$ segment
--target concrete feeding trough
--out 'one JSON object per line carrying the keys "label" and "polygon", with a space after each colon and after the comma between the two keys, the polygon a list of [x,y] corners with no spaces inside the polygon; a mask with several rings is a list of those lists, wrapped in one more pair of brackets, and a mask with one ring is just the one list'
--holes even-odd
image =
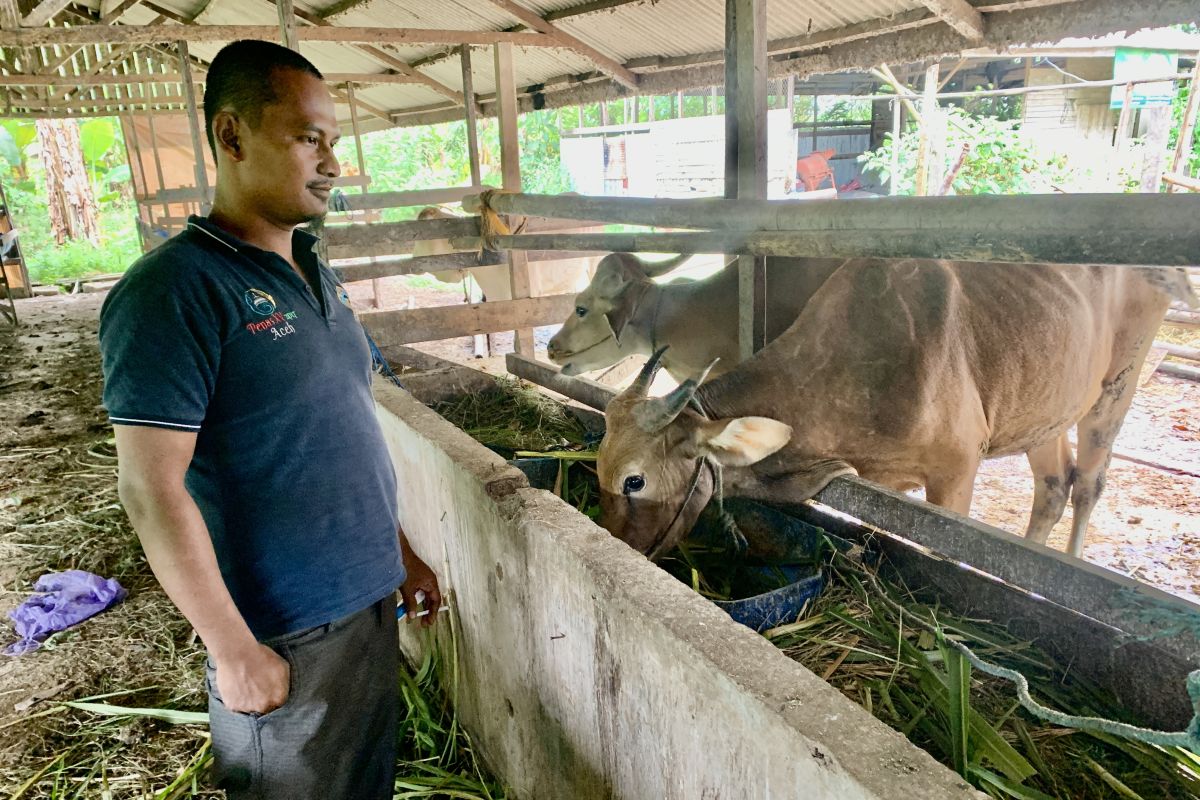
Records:
{"label": "concrete feeding trough", "polygon": [[[555,495],[535,487],[523,472],[399,389],[379,380],[376,387],[378,413],[400,480],[401,520],[412,544],[453,592],[456,638],[444,623],[432,640],[405,629],[401,647],[415,660],[431,645],[457,658],[456,707],[479,752],[518,798],[631,798],[804,797],[808,798],[983,797],[966,782],[768,642],[616,539]],[[849,540],[871,534],[897,572],[914,585],[936,585],[948,607],[1008,621],[1014,632],[1081,667],[1150,725],[1178,729],[1190,715],[1181,677],[1200,664],[1200,653],[1185,635],[1139,636],[1087,617],[900,539],[852,521],[809,505],[787,511],[792,516]],[[1156,614],[1200,622],[1200,609],[1100,570],[1081,566],[1080,592],[1099,579],[1116,582],[1107,599],[1127,593],[1151,626]],[[762,507],[743,513],[743,521],[775,531],[779,526]],[[897,520],[898,524],[929,528],[923,520]],[[1143,680],[1128,681],[1135,663]]]}

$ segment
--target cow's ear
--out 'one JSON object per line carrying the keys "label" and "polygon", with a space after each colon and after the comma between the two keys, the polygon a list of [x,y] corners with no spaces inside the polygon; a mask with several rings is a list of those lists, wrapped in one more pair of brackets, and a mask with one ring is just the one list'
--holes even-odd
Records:
{"label": "cow's ear", "polygon": [[791,438],[792,428],[785,424],[766,417],[741,417],[700,423],[692,433],[692,443],[697,455],[708,456],[723,466],[732,467],[747,466],[758,462],[783,448]]}
{"label": "cow's ear", "polygon": [[631,303],[618,300],[618,304],[604,315],[608,323],[614,337],[619,346],[626,328],[632,317]]}

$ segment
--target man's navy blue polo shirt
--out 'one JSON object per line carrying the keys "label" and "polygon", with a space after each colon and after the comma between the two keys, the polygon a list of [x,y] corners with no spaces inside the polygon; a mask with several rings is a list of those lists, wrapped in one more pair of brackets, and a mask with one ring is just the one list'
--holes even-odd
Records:
{"label": "man's navy blue polo shirt", "polygon": [[111,291],[101,311],[100,340],[105,379],[104,400],[112,424],[150,426],[197,433],[196,449],[185,482],[207,525],[225,584],[254,634],[261,639],[321,625],[360,610],[394,591],[405,579],[397,534],[397,495],[394,471],[376,416],[371,390],[371,361],[366,338],[334,273],[311,252],[316,238],[298,230],[293,236],[294,257],[320,291],[315,293],[281,257],[238,240],[202,217],[191,217],[186,230],[138,260]]}

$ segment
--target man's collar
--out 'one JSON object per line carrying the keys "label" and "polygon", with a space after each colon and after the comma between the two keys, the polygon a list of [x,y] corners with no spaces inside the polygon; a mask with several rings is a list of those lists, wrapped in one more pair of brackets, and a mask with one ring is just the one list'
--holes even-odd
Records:
{"label": "man's collar", "polygon": [[[215,240],[224,246],[235,252],[240,252],[246,248],[261,249],[237,238],[228,232],[216,225],[207,217],[196,215],[190,215],[187,224],[188,228],[193,229]],[[298,228],[293,230],[293,247],[300,246],[302,252],[308,252],[313,250],[320,238],[307,231]]]}

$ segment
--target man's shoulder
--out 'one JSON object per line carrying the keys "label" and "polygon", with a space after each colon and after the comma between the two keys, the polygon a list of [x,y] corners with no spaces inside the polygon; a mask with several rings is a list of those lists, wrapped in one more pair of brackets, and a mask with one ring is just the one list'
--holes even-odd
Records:
{"label": "man's shoulder", "polygon": [[147,305],[210,305],[214,286],[214,277],[220,274],[223,267],[218,258],[191,234],[186,229],[136,260],[112,289],[103,304],[100,315],[102,326],[105,318],[126,313],[141,313]]}

